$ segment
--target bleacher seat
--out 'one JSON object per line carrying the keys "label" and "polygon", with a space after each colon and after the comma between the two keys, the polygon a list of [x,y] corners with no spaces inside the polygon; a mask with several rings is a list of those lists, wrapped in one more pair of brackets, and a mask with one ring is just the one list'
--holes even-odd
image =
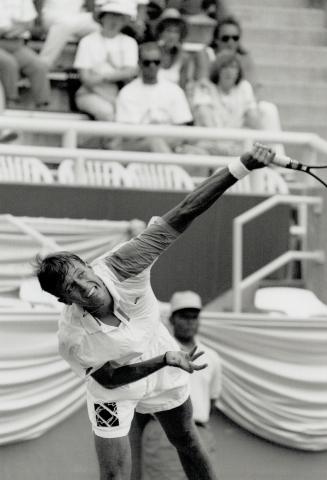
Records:
{"label": "bleacher seat", "polygon": [[14,182],[37,183],[44,183],[51,184],[54,180],[53,176],[50,170],[39,158],[4,155],[0,155],[0,181],[5,182]]}
{"label": "bleacher seat", "polygon": [[195,187],[193,181],[189,174],[181,167],[176,165],[172,165],[136,163],[130,163],[126,168],[130,175],[131,186],[138,188],[159,189],[184,190],[191,190]]}
{"label": "bleacher seat", "polygon": [[131,183],[127,169],[117,162],[109,162],[94,160],[77,159],[76,162],[70,158],[61,162],[58,168],[58,179],[59,183],[68,184],[76,184],[81,183],[89,185],[100,186],[125,187],[131,186]]}

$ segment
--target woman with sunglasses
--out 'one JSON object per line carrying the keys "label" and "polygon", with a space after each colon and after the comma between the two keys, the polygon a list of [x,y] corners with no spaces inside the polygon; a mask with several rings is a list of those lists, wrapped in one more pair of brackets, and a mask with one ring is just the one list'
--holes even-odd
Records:
{"label": "woman with sunglasses", "polygon": [[[273,103],[262,98],[262,85],[259,83],[256,75],[254,62],[252,56],[242,45],[242,32],[241,25],[235,17],[231,16],[226,16],[219,22],[214,30],[211,44],[196,54],[194,59],[195,69],[195,80],[209,79],[211,68],[214,64],[217,57],[223,50],[228,51],[236,56],[242,70],[242,75],[251,85],[257,101],[258,113],[258,128],[271,131],[281,131],[281,122],[277,106]],[[285,155],[284,145],[278,144],[273,146],[278,155]]]}

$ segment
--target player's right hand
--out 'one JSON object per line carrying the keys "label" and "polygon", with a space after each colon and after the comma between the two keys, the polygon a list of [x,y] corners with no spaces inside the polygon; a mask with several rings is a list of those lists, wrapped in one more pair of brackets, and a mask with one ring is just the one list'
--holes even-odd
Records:
{"label": "player's right hand", "polygon": [[276,154],[270,147],[263,145],[259,143],[255,143],[250,151],[243,154],[240,159],[247,169],[250,170],[261,168],[266,166],[272,163],[274,159]]}
{"label": "player's right hand", "polygon": [[207,364],[201,364],[199,365],[194,363],[195,360],[205,353],[202,351],[196,352],[198,346],[195,346],[190,352],[178,351],[168,351],[165,356],[166,360],[166,365],[180,368],[192,374],[194,371],[203,369],[207,367]]}

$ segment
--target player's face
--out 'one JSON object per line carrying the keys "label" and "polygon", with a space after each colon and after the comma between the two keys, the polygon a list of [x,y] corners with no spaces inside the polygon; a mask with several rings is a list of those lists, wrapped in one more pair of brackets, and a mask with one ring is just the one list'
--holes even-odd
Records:
{"label": "player's face", "polygon": [[74,303],[86,309],[90,313],[94,313],[104,309],[110,309],[112,305],[112,298],[108,290],[100,278],[95,273],[90,265],[84,264],[74,259],[68,269],[61,291],[59,298],[59,301],[69,305]]}
{"label": "player's face", "polygon": [[171,319],[171,321],[173,328],[174,336],[182,342],[189,341],[193,340],[194,336],[197,334],[199,326],[199,310],[192,308],[185,308],[174,313]]}
{"label": "player's face", "polygon": [[219,51],[226,49],[231,51],[234,53],[236,52],[239,46],[240,36],[240,32],[237,26],[233,24],[225,24],[220,28],[217,40],[217,45]]}

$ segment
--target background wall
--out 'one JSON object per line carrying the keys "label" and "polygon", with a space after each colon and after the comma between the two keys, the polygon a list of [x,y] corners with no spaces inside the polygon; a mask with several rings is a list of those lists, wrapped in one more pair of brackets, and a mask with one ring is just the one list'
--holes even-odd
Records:
{"label": "background wall", "polygon": [[[261,196],[247,196],[226,194],[193,224],[156,264],[153,269],[153,284],[154,290],[161,301],[168,301],[172,293],[177,289],[192,289],[199,292],[205,304],[231,288],[232,242],[232,220],[236,216],[262,201],[265,197]],[[184,198],[186,192],[147,191],[56,186],[38,186],[19,184],[15,185],[2,184],[0,190],[0,213],[9,213],[20,216],[34,216],[121,220],[129,220],[135,218],[147,221],[154,215],[162,215]],[[247,275],[288,249],[289,215],[289,207],[282,206],[270,211],[250,223],[245,229],[245,237],[244,274]]]}

